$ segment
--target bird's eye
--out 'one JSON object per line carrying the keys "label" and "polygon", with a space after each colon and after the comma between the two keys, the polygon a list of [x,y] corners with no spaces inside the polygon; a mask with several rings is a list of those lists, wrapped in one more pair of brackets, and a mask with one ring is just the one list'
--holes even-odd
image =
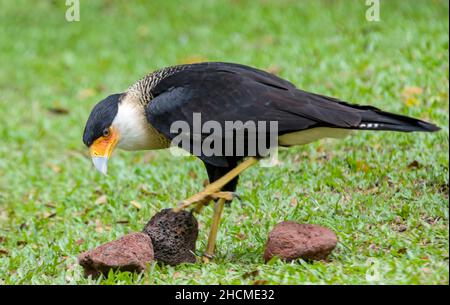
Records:
{"label": "bird's eye", "polygon": [[110,130],[107,128],[103,130],[103,137],[108,137],[110,134]]}

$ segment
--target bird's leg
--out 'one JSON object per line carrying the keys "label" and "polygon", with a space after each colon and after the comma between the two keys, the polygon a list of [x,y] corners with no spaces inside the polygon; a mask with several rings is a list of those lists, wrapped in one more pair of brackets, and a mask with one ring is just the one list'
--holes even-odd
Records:
{"label": "bird's leg", "polygon": [[[195,203],[203,205],[209,202],[210,200],[220,198],[218,199],[230,200],[233,198],[234,194],[230,192],[220,192],[223,186],[224,186],[233,179],[246,169],[258,162],[258,159],[251,157],[241,163],[226,174],[217,180],[210,184],[202,191],[181,202],[178,206],[174,208],[174,212],[178,212],[185,208],[186,208]],[[197,211],[202,208],[196,208]]]}
{"label": "bird's leg", "polygon": [[225,199],[221,198],[215,202],[214,208],[214,212],[211,227],[210,233],[208,239],[207,247],[205,252],[203,256],[203,262],[208,263],[209,263],[212,258],[213,258],[215,247],[216,238],[222,212],[224,207],[225,201]]}

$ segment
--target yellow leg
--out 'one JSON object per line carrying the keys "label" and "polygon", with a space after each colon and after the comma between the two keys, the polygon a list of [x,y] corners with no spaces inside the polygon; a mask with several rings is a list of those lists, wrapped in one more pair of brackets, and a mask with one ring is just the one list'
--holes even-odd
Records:
{"label": "yellow leg", "polygon": [[221,192],[220,190],[228,183],[246,169],[258,162],[258,159],[250,157],[223,176],[209,185],[201,192],[192,196],[186,200],[182,201],[180,205],[173,209],[175,213],[178,212],[185,208],[186,208],[193,204],[197,204],[193,210],[195,212],[200,212],[204,206],[211,200],[216,200],[210,233],[208,239],[207,248],[203,257],[203,262],[209,262],[213,256],[215,248],[215,242],[222,212],[226,201],[231,201],[233,198],[233,193],[229,192]]}
{"label": "yellow leg", "polygon": [[205,253],[203,257],[203,261],[206,263],[210,262],[214,255],[215,245],[216,240],[217,236],[217,233],[220,222],[221,215],[224,207],[225,202],[225,198],[221,198],[216,201],[214,208],[214,212],[211,227],[210,233],[208,239],[207,247]]}
{"label": "yellow leg", "polygon": [[223,176],[217,180],[210,184],[202,191],[181,202],[179,206],[173,209],[176,213],[185,208],[186,208],[195,203],[204,204],[208,203],[212,199],[214,198],[215,193],[218,193],[215,198],[223,198],[224,194],[219,194],[227,192],[219,192],[222,188],[224,186],[233,179],[246,169],[258,162],[258,158],[250,157]]}

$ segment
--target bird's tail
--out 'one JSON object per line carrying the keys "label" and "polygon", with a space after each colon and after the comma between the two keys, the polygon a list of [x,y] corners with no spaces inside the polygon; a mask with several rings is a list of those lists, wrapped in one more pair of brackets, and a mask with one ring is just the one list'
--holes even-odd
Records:
{"label": "bird's tail", "polygon": [[360,111],[361,120],[358,126],[349,128],[351,129],[364,130],[384,130],[388,131],[411,132],[419,131],[422,132],[434,132],[442,129],[434,124],[417,119],[406,116],[383,111],[375,107],[351,104],[344,102],[338,102],[342,105],[351,107]]}
{"label": "bird's tail", "polygon": [[405,116],[391,113],[387,112],[375,108],[373,109],[369,109],[363,112],[361,116],[362,118],[361,122],[356,129],[363,130],[384,130],[404,132],[411,132],[415,131],[428,132],[434,132],[440,130],[441,128],[431,123]]}

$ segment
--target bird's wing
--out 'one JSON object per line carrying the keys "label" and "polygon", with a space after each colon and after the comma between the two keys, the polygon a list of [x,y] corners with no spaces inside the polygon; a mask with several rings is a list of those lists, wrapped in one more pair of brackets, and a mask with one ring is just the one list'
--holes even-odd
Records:
{"label": "bird's wing", "polygon": [[[255,121],[278,121],[278,134],[302,130],[320,126],[343,128],[349,128],[357,126],[361,121],[360,110],[340,104],[338,100],[298,90],[290,83],[266,72],[240,65],[214,63],[216,64],[195,65],[174,74],[160,81],[152,91],[153,98],[146,107],[146,115],[149,123],[168,138],[173,139],[177,134],[171,133],[170,129],[173,122],[183,121],[188,123],[193,134],[193,113],[200,113],[202,122],[213,120],[222,125],[226,121]],[[200,134],[203,138],[209,134]]]}

